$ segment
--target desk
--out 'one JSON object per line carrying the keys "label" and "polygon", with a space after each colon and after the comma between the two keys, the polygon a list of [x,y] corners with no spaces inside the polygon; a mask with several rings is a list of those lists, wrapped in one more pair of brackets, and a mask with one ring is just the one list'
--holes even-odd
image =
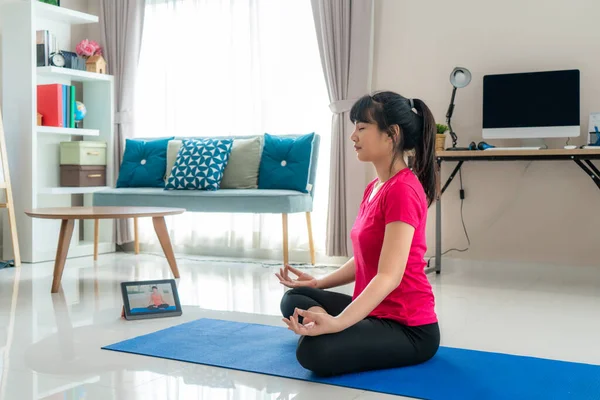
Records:
{"label": "desk", "polygon": [[[600,148],[596,149],[575,149],[571,150],[561,149],[531,150],[492,150],[482,151],[478,150],[464,151],[442,151],[436,153],[438,182],[436,204],[436,235],[435,268],[428,269],[427,272],[431,272],[435,270],[437,274],[441,273],[442,242],[441,209],[441,199],[442,195],[460,170],[464,162],[474,161],[574,161],[592,180],[600,190],[600,172],[597,167],[593,164],[592,160],[600,160]],[[442,187],[441,185],[441,166],[444,161],[456,162],[458,163]]]}

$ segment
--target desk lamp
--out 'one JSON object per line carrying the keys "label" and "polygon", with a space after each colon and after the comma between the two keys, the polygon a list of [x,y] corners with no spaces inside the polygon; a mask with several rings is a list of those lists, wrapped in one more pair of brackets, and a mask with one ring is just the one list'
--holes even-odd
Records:
{"label": "desk lamp", "polygon": [[460,67],[455,67],[450,76],[450,82],[453,86],[453,89],[450,104],[446,116],[447,120],[447,124],[449,128],[452,139],[452,148],[448,148],[447,150],[452,150],[456,151],[461,150],[469,150],[469,148],[460,148],[456,147],[457,143],[457,135],[453,130],[451,126],[451,118],[453,113],[454,107],[454,102],[457,89],[465,87],[470,83],[472,77],[470,72],[468,69]]}

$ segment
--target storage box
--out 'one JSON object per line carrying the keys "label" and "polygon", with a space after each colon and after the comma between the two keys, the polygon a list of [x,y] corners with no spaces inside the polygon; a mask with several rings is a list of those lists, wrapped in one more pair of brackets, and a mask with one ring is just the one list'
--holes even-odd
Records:
{"label": "storage box", "polygon": [[106,166],[93,166],[71,165],[60,165],[60,186],[65,187],[83,187],[106,186]]}
{"label": "storage box", "polygon": [[106,165],[106,155],[107,145],[105,142],[91,141],[73,141],[69,142],[60,142],[60,165]]}

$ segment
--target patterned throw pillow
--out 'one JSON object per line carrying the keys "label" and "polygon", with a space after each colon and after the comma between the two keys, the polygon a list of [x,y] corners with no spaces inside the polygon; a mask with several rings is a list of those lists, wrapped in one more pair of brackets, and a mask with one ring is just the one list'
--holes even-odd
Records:
{"label": "patterned throw pillow", "polygon": [[228,162],[233,142],[233,139],[218,139],[205,138],[199,139],[184,140],[178,154],[176,161],[165,186],[165,190],[210,190],[212,191],[220,189],[223,172]]}

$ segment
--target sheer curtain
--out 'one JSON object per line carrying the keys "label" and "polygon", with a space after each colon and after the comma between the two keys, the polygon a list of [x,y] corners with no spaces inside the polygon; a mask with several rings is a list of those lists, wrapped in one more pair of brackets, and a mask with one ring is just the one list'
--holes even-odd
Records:
{"label": "sheer curtain", "polygon": [[[323,75],[310,1],[248,0],[147,0],[135,106],[137,137],[234,135],[318,133],[322,137],[312,220],[316,251],[323,254],[325,245],[328,193],[331,115],[327,90]],[[186,213],[167,221],[176,251],[203,254],[280,258],[282,245],[282,224],[280,215]],[[289,245],[291,261],[307,261],[308,237],[304,213],[289,215]],[[140,240],[144,244],[158,246],[151,222],[142,220],[140,224]]]}

